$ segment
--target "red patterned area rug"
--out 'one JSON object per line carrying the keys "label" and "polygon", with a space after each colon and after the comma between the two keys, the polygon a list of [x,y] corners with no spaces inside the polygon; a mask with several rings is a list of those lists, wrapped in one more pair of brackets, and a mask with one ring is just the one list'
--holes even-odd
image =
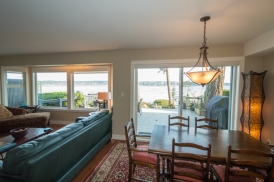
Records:
{"label": "red patterned area rug", "polygon": [[[123,182],[127,181],[128,175],[129,166],[128,159],[128,154],[126,144],[126,142],[115,142],[109,151],[95,168],[91,170],[90,174],[85,178],[85,182]],[[148,181],[156,181],[156,174],[155,170],[146,167],[142,167],[137,165],[135,170],[134,175],[141,179]]]}
{"label": "red patterned area rug", "polygon": [[[127,147],[126,146],[126,142],[122,142],[118,141],[113,144],[113,145],[109,151],[102,159],[90,172],[85,178],[84,182],[123,182],[127,181],[129,168]],[[142,167],[137,165],[135,170],[134,175],[140,179],[153,182],[156,181],[156,174],[155,170],[146,167]],[[255,180],[258,182],[262,182],[262,180]]]}

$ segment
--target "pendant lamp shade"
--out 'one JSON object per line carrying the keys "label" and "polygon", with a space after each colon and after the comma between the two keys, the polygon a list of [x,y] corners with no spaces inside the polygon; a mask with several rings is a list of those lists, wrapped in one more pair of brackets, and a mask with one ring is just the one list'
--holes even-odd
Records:
{"label": "pendant lamp shade", "polygon": [[207,21],[211,18],[208,16],[200,18],[200,21],[204,22],[204,43],[203,41],[202,46],[200,49],[200,56],[198,61],[194,67],[190,70],[187,72],[185,72],[185,74],[191,81],[195,83],[203,86],[215,80],[219,75],[221,73],[219,69],[215,69],[215,68],[211,66],[207,58],[207,51],[208,47],[205,45],[207,44],[206,41],[207,40],[205,36],[206,30],[206,21]]}
{"label": "pendant lamp shade", "polygon": [[201,85],[205,85],[216,79],[220,73],[221,72],[219,72],[215,70],[211,70],[209,71],[205,71],[189,72],[188,71],[187,76],[194,82]]}

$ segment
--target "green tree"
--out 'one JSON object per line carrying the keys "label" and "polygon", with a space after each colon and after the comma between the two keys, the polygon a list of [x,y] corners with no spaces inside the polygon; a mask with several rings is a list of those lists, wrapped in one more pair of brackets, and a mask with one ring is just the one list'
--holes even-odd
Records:
{"label": "green tree", "polygon": [[204,99],[205,105],[213,96],[218,95],[223,95],[224,78],[225,72],[225,67],[223,66],[219,66],[221,67],[217,67],[220,69],[221,73],[217,78],[217,79],[213,81],[206,86],[206,89],[204,93]]}
{"label": "green tree", "polygon": [[167,84],[168,91],[169,105],[170,108],[174,108],[175,106],[174,107],[174,102],[172,98],[172,95],[170,85],[169,71],[168,68],[160,68],[160,72],[159,70],[158,73],[163,72],[163,74],[166,74]]}
{"label": "green tree", "polygon": [[[57,101],[55,102],[48,102],[42,103],[42,106],[53,106],[58,107],[59,105],[58,101],[56,100],[58,99],[63,99],[65,100],[67,97],[67,92],[50,92],[48,93],[39,93],[38,95],[38,99],[45,100],[43,101],[48,100],[55,100]],[[67,102],[65,101],[62,101],[62,107],[63,107],[67,106]]]}
{"label": "green tree", "polygon": [[78,91],[77,90],[74,94],[75,99],[75,103],[73,104],[75,104],[75,108],[85,107],[84,106],[84,94],[82,92]]}
{"label": "green tree", "polygon": [[[42,93],[38,94],[38,99],[45,100],[56,100],[56,102],[43,103],[42,105],[45,106],[53,106],[58,107],[59,105],[57,99],[64,99],[64,101],[62,101],[62,107],[66,107],[67,105],[67,100],[66,102],[67,96],[67,92],[51,92],[47,93]],[[84,103],[84,96],[82,92],[77,91],[74,95],[75,103],[75,108],[78,108],[83,107]]]}
{"label": "green tree", "polygon": [[172,97],[175,102],[176,100],[177,102],[178,98],[177,92],[175,87],[173,85],[172,90]]}

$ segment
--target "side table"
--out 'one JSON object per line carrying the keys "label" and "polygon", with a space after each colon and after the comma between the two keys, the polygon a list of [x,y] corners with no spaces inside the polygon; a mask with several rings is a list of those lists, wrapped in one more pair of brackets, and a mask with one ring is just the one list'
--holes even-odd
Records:
{"label": "side table", "polygon": [[34,113],[38,111],[41,106],[39,105],[32,105],[34,106],[28,105],[30,106],[24,106],[26,107],[21,106],[20,108],[25,108],[27,114],[28,113]]}
{"label": "side table", "polygon": [[3,153],[7,152],[8,151],[17,146],[27,142],[31,141],[44,135],[48,134],[53,131],[53,129],[49,127],[46,128],[29,128],[28,134],[25,136],[19,139],[15,139],[9,134],[11,133],[1,133],[0,136],[0,143],[14,143],[16,144],[9,148],[7,148],[5,149],[0,152],[0,160],[3,160]]}

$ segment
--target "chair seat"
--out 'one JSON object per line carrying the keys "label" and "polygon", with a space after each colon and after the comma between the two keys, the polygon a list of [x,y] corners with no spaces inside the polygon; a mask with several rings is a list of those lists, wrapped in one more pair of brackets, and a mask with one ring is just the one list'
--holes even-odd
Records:
{"label": "chair seat", "polygon": [[137,148],[144,148],[148,149],[148,145],[138,145]]}
{"label": "chair seat", "polygon": [[[225,166],[221,165],[212,165],[211,167],[219,177],[222,181],[224,181],[225,175]],[[229,181],[238,182],[256,182],[256,180],[254,178],[250,177],[231,176],[230,174],[229,179]],[[231,171],[236,171],[238,170],[239,171],[244,169],[232,168],[231,167]]]}
{"label": "chair seat", "polygon": [[174,179],[178,179],[183,181],[186,182],[184,181],[189,182],[203,182],[203,180],[194,179],[189,177],[181,176],[174,175]]}
{"label": "chair seat", "polygon": [[[151,164],[156,164],[157,162],[157,155],[148,153],[149,152],[134,152],[133,157],[132,155],[132,160]],[[139,149],[137,148],[141,149],[148,149],[148,146],[142,145],[141,145],[136,148]]]}

